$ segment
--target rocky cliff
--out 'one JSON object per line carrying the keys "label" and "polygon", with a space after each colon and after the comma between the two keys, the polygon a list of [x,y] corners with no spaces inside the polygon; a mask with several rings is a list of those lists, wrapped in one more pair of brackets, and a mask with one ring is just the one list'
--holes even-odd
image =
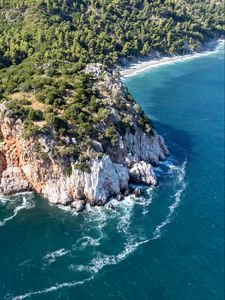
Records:
{"label": "rocky cliff", "polygon": [[[55,150],[61,148],[62,144],[54,136],[53,130],[40,132],[28,138],[24,136],[24,121],[20,118],[12,118],[6,102],[1,103],[0,132],[1,141],[0,148],[0,188],[2,193],[6,195],[29,190],[33,190],[55,204],[70,205],[78,211],[83,210],[87,202],[93,205],[102,205],[112,196],[116,196],[121,199],[123,193],[128,194],[128,183],[141,183],[149,185],[156,185],[156,180],[153,167],[157,165],[160,160],[164,160],[169,153],[162,137],[158,135],[145,115],[131,97],[120,79],[116,76],[102,70],[101,66],[88,66],[85,71],[103,79],[95,81],[94,89],[98,90],[100,100],[106,108],[107,117],[96,120],[98,131],[103,138],[86,136],[83,138],[89,140],[88,146],[82,150],[86,155],[85,161],[74,157],[68,153],[66,156],[55,156]],[[64,148],[82,143],[78,140],[65,136]]]}

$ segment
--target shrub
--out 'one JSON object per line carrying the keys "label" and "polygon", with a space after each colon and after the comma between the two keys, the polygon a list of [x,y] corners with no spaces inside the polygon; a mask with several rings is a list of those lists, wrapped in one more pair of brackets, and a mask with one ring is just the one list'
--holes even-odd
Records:
{"label": "shrub", "polygon": [[28,118],[27,116],[27,118],[32,121],[39,121],[43,120],[43,113],[41,111],[32,109],[33,108],[29,108]]}
{"label": "shrub", "polygon": [[115,145],[115,144],[117,140],[117,132],[114,126],[110,127],[105,130],[105,138],[109,140],[110,140],[111,144],[114,145]]}
{"label": "shrub", "polygon": [[60,155],[63,156],[72,156],[73,158],[73,159],[77,160],[79,157],[79,151],[75,145],[72,144],[68,146],[63,147],[65,148],[60,149]]}
{"label": "shrub", "polygon": [[74,166],[76,170],[79,170],[86,173],[91,173],[91,170],[87,163],[76,163],[78,164],[74,164],[76,165]]}
{"label": "shrub", "polygon": [[69,166],[65,168],[64,171],[65,175],[70,176],[72,175],[72,168],[73,167]]}
{"label": "shrub", "polygon": [[51,126],[54,130],[59,131],[59,129],[64,130],[60,132],[62,133],[60,134],[64,134],[68,128],[68,125],[66,121],[59,117],[55,116],[55,114],[50,112],[51,113],[46,113],[45,116],[45,120],[49,126]]}
{"label": "shrub", "polygon": [[40,127],[37,126],[32,123],[28,122],[25,122],[24,125],[24,130],[23,135],[25,139],[27,139],[41,133],[41,131]]}

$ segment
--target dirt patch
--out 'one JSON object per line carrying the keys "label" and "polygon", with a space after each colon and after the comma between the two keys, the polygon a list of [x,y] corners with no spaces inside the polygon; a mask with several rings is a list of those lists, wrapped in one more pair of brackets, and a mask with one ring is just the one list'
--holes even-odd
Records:
{"label": "dirt patch", "polygon": [[12,94],[8,96],[11,100],[19,101],[23,100],[27,100],[31,102],[30,106],[34,109],[44,111],[47,106],[47,105],[36,100],[36,98],[34,94],[32,93],[18,92],[13,94]]}

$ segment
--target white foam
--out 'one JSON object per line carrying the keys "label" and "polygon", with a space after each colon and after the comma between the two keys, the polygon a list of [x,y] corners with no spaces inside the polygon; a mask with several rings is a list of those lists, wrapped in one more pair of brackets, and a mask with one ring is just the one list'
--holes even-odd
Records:
{"label": "white foam", "polygon": [[33,207],[33,204],[27,200],[29,199],[27,198],[24,196],[23,195],[23,200],[22,204],[16,207],[13,211],[13,215],[11,215],[11,216],[4,219],[5,220],[0,221],[0,227],[4,226],[7,222],[15,218],[20,210],[27,209],[29,209]]}
{"label": "white foam", "polygon": [[151,58],[148,62],[147,60],[140,63],[136,63],[125,69],[121,71],[121,76],[122,74],[123,78],[130,77],[134,76],[140,73],[147,71],[167,65],[171,65],[189,60],[195,59],[200,57],[205,56],[211,55],[218,52],[219,51],[224,49],[224,40],[220,40],[218,44],[215,48],[216,49],[212,50],[201,52],[185,55],[169,56],[153,59]]}
{"label": "white foam", "polygon": [[101,236],[97,238],[96,239],[89,236],[84,236],[80,238],[77,242],[75,247],[77,248],[78,247],[81,249],[85,249],[89,246],[92,247],[96,247],[100,245],[100,240],[102,239],[103,235],[99,235]]}
{"label": "white foam", "polygon": [[23,295],[20,295],[12,298],[12,300],[21,300],[26,298],[30,298],[32,296],[37,295],[44,294],[61,289],[67,287],[73,287],[79,285],[81,285],[93,279],[93,277],[92,277],[79,281],[66,282],[64,283],[58,284],[54,286],[52,286],[48,288],[34,292],[30,292]]}
{"label": "white foam", "polygon": [[49,265],[56,261],[57,258],[64,256],[70,252],[70,250],[65,250],[64,248],[60,248],[62,249],[59,249],[55,251],[49,253],[43,257],[43,260],[46,260],[48,265]]}
{"label": "white foam", "polygon": [[[55,259],[71,252],[79,247],[82,249],[86,249],[86,247],[93,247],[95,257],[85,264],[83,265],[70,265],[69,268],[79,272],[88,272],[90,277],[80,281],[76,281],[61,283],[39,291],[26,293],[26,294],[14,297],[13,300],[20,300],[31,297],[35,295],[50,293],[59,289],[81,285],[95,278],[96,274],[106,266],[115,265],[124,260],[138,249],[139,246],[153,241],[161,236],[161,231],[167,224],[171,222],[173,216],[176,209],[179,205],[186,186],[185,180],[186,164],[186,160],[181,167],[174,167],[172,171],[177,173],[176,180],[177,178],[174,188],[177,189],[174,195],[175,200],[169,207],[169,211],[165,220],[158,225],[153,233],[152,238],[141,237],[131,232],[130,227],[131,221],[133,214],[133,209],[135,205],[139,205],[144,209],[148,208],[152,201],[154,188],[150,187],[147,191],[149,195],[148,199],[142,198],[138,199],[132,196],[126,197],[124,201],[120,202],[116,210],[109,210],[105,207],[87,207],[87,211],[83,214],[89,224],[99,231],[99,238],[93,238],[89,235],[85,235],[79,239],[70,251],[66,250],[63,248],[50,253],[45,256],[46,259]],[[117,231],[125,237],[124,249],[117,254],[108,255],[96,250],[95,247],[99,246],[102,238],[104,237],[104,229],[109,219],[115,219],[117,223]],[[112,200],[112,203],[117,203],[116,200]],[[85,230],[90,230],[90,228]]]}
{"label": "white foam", "polygon": [[182,199],[182,195],[186,188],[185,178],[186,170],[186,165],[187,161],[185,160],[181,167],[173,166],[172,170],[173,169],[177,171],[177,182],[175,183],[175,187],[176,189],[178,184],[179,185],[179,189],[176,192],[174,196],[175,200],[169,207],[169,212],[165,220],[158,225],[155,230],[153,234],[153,239],[157,239],[161,237],[161,232],[164,227],[171,222],[172,217],[177,207],[179,206]]}
{"label": "white foam", "polygon": [[[67,287],[73,287],[78,285],[82,285],[87,282],[93,279],[94,279],[94,275],[100,271],[103,268],[110,265],[114,265],[119,263],[124,260],[132,253],[137,249],[139,245],[146,243],[150,240],[149,239],[138,241],[140,242],[133,243],[133,239],[126,244],[124,250],[119,253],[120,254],[114,255],[106,255],[99,252],[97,253],[97,257],[91,260],[90,264],[85,266],[81,265],[71,265],[70,268],[75,270],[78,271],[86,271],[91,272],[92,276],[81,281],[77,281],[67,282],[55,285],[45,289],[20,295],[12,298],[12,300],[21,300],[27,298],[29,298],[35,295],[45,294],[48,293]],[[62,250],[64,249],[59,249]]]}
{"label": "white foam", "polygon": [[103,268],[110,265],[115,265],[119,263],[124,260],[131,254],[141,245],[146,243],[150,241],[150,239],[143,239],[137,242],[134,241],[136,237],[133,236],[125,245],[124,250],[119,253],[120,254],[114,255],[106,255],[101,253],[97,253],[97,257],[91,260],[90,264],[88,266],[84,266],[80,265],[81,266],[77,266],[76,270],[85,271],[87,271],[93,274],[97,273]]}
{"label": "white foam", "polygon": [[9,201],[9,198],[5,197],[2,195],[0,197],[0,203],[5,204]]}

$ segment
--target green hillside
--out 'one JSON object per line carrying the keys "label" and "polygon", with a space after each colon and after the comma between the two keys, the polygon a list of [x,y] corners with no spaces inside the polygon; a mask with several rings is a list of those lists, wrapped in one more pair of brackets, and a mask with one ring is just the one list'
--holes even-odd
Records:
{"label": "green hillside", "polygon": [[[155,50],[165,53],[179,53],[183,54],[198,47],[208,40],[221,36],[224,31],[223,7],[222,1],[160,0],[149,1],[145,0],[31,0],[0,0],[0,101],[7,101],[10,117],[15,119],[20,118],[24,121],[25,137],[29,137],[40,132],[47,131],[51,128],[57,138],[63,135],[73,135],[76,128],[76,136],[81,137],[86,134],[90,136],[96,133],[95,125],[102,117],[107,115],[107,108],[98,95],[105,92],[96,90],[94,86],[97,79],[82,72],[86,64],[100,62],[106,69],[121,63],[121,58],[128,58],[132,56],[146,56],[150,51]],[[118,129],[112,127],[111,134],[111,139]],[[119,107],[121,99],[116,99]]]}
{"label": "green hillside", "polygon": [[178,52],[182,53],[186,51],[186,42],[194,49],[201,43],[222,33],[224,24],[222,1],[196,1],[156,0],[152,1],[142,0],[81,0],[77,1],[67,0],[0,0],[0,67],[21,63],[26,57],[33,57],[46,60],[53,59],[68,60],[74,62],[94,62],[99,61],[106,64],[112,64],[118,62],[118,57],[127,57],[133,55],[146,55],[152,50],[158,50],[165,53]]}

